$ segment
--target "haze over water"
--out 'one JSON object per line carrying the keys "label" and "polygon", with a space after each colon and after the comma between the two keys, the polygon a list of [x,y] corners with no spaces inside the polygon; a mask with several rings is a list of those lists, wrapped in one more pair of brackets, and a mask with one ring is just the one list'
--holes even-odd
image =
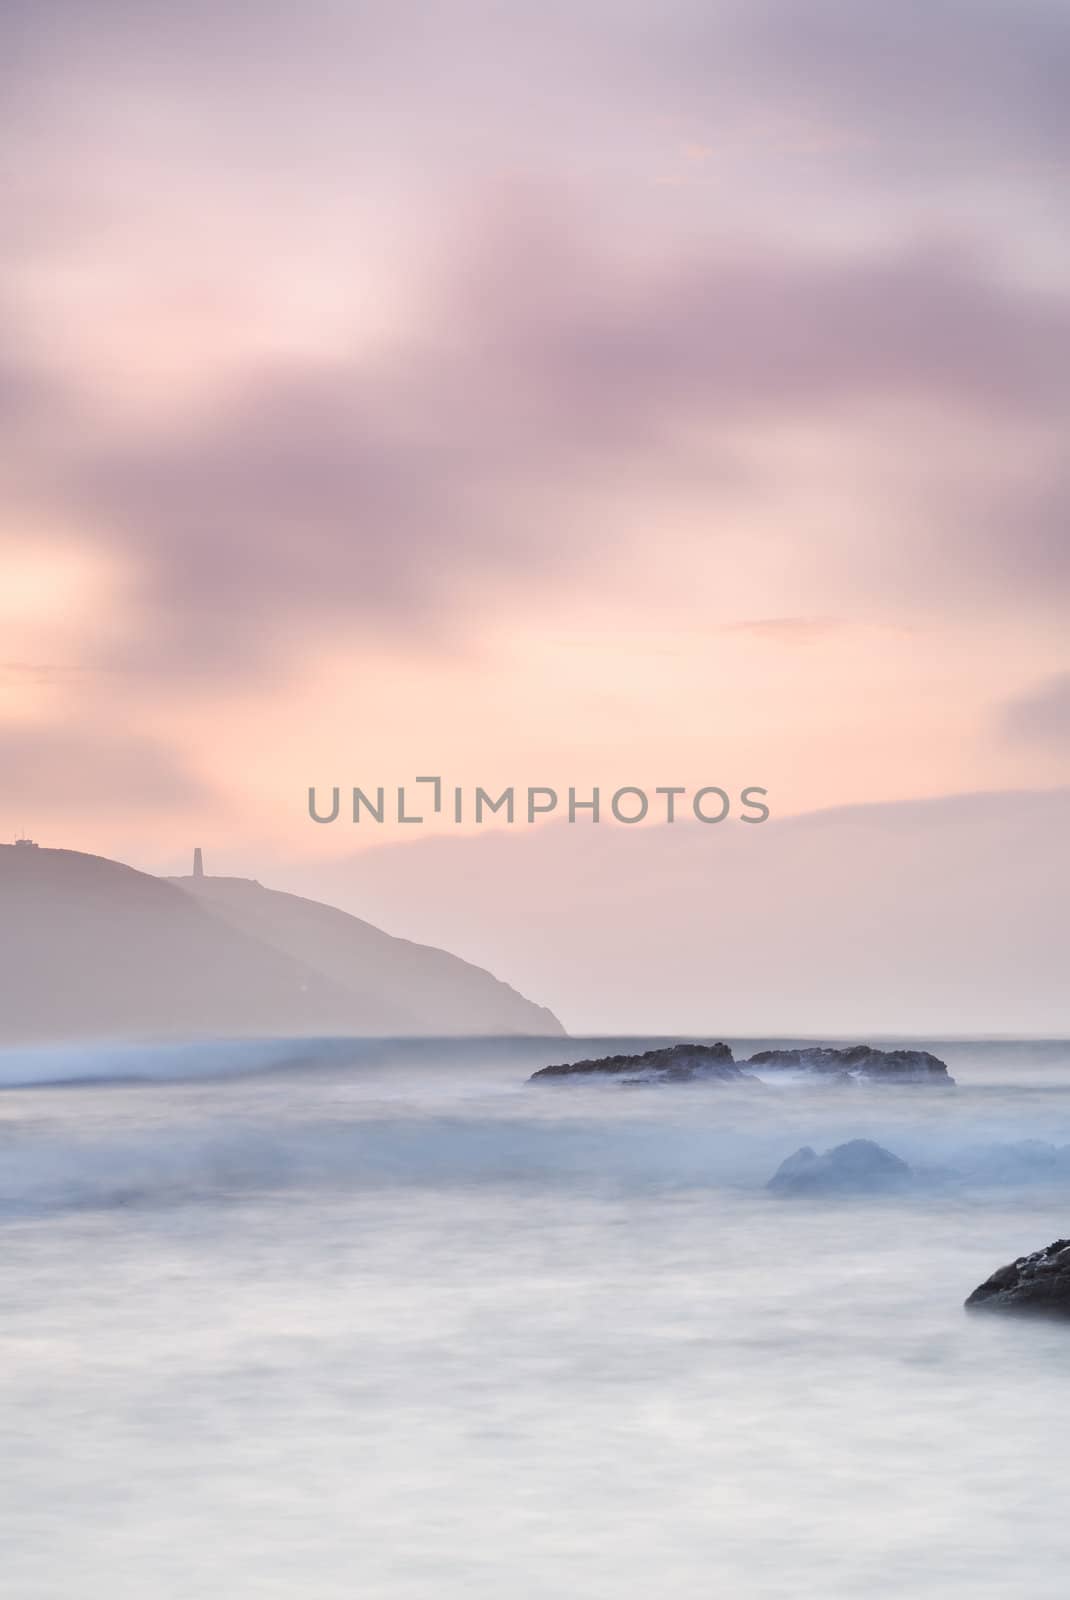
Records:
{"label": "haze over water", "polygon": [[[6,1582],[19,1600],[347,1597],[685,1597],[1040,1597],[1065,1594],[1065,1327],[963,1313],[963,1297],[1000,1263],[1070,1232],[1070,1169],[1035,1147],[1000,1157],[981,1148],[1031,1139],[1070,1146],[1070,1045],[939,1045],[957,1088],[679,1085],[629,1090],[614,1084],[526,1084],[535,1066],[591,1052],[575,1041],[472,1046],[206,1045],[168,1051],[8,1052],[0,1059],[0,1202],[6,1263],[0,1370]],[[780,1162],[805,1142],[820,1150],[852,1137],[871,1137],[934,1175],[914,1193],[878,1199],[784,1200],[763,1187]],[[938,1174],[967,1160],[969,1182]],[[766,1041],[733,1042],[738,1059]]]}

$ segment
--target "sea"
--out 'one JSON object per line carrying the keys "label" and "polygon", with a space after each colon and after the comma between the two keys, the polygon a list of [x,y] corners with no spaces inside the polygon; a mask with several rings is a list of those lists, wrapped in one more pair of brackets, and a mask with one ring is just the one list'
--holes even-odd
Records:
{"label": "sea", "polygon": [[[0,1585],[10,1600],[814,1600],[1066,1600],[1070,1562],[1070,1324],[963,1310],[964,1297],[1000,1264],[1070,1234],[1070,1042],[916,1040],[948,1061],[956,1087],[782,1081],[626,1086],[610,1081],[527,1081],[538,1066],[661,1041],[558,1040],[331,1041],[68,1046],[0,1052]],[[919,1176],[903,1193],[798,1197],[766,1188],[781,1162],[804,1144],[822,1151],[854,1137],[873,1139],[911,1164]],[[729,1039],[738,1059],[776,1043],[805,1042]]]}

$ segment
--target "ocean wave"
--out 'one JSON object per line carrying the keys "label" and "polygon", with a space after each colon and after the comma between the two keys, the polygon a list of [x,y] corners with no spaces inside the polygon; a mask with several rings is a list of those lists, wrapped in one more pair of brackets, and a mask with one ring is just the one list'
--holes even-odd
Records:
{"label": "ocean wave", "polygon": [[230,1039],[151,1043],[110,1042],[17,1047],[0,1050],[0,1089],[64,1087],[125,1082],[179,1082],[217,1079],[336,1063],[355,1056],[354,1040]]}

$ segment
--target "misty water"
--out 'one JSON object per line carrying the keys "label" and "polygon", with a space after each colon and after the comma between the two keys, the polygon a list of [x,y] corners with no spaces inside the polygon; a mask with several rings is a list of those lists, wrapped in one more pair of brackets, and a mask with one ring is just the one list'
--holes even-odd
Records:
{"label": "misty water", "polygon": [[[536,1066],[589,1052],[584,1044],[363,1047],[336,1041],[318,1047],[284,1044],[0,1054],[0,1205],[4,1259],[0,1399],[4,1591],[21,1600],[382,1597],[386,1600],[842,1597],[1060,1597],[1066,1593],[1070,1324],[963,1312],[963,1297],[998,1265],[1070,1230],[1070,1045],[939,1045],[958,1086],[527,1084]],[[926,1173],[914,1190],[886,1198],[783,1199],[764,1188],[779,1163],[805,1142],[821,1150],[852,1137],[872,1137]]]}

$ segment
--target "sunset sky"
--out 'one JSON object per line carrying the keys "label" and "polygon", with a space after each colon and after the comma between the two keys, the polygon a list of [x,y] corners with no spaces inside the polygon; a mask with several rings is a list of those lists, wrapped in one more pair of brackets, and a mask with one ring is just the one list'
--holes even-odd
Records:
{"label": "sunset sky", "polygon": [[1070,783],[1070,480],[1066,444],[1070,391],[1070,14],[1062,0],[932,0],[880,6],[860,0],[582,0],[577,4],[232,0],[4,0],[2,49],[4,246],[0,276],[0,624],[0,738],[5,780],[0,829],[165,869],[203,842],[219,868],[351,850],[362,841],[306,821],[307,785],[390,784],[427,771],[461,783],[765,785],[779,817],[839,805]]}

